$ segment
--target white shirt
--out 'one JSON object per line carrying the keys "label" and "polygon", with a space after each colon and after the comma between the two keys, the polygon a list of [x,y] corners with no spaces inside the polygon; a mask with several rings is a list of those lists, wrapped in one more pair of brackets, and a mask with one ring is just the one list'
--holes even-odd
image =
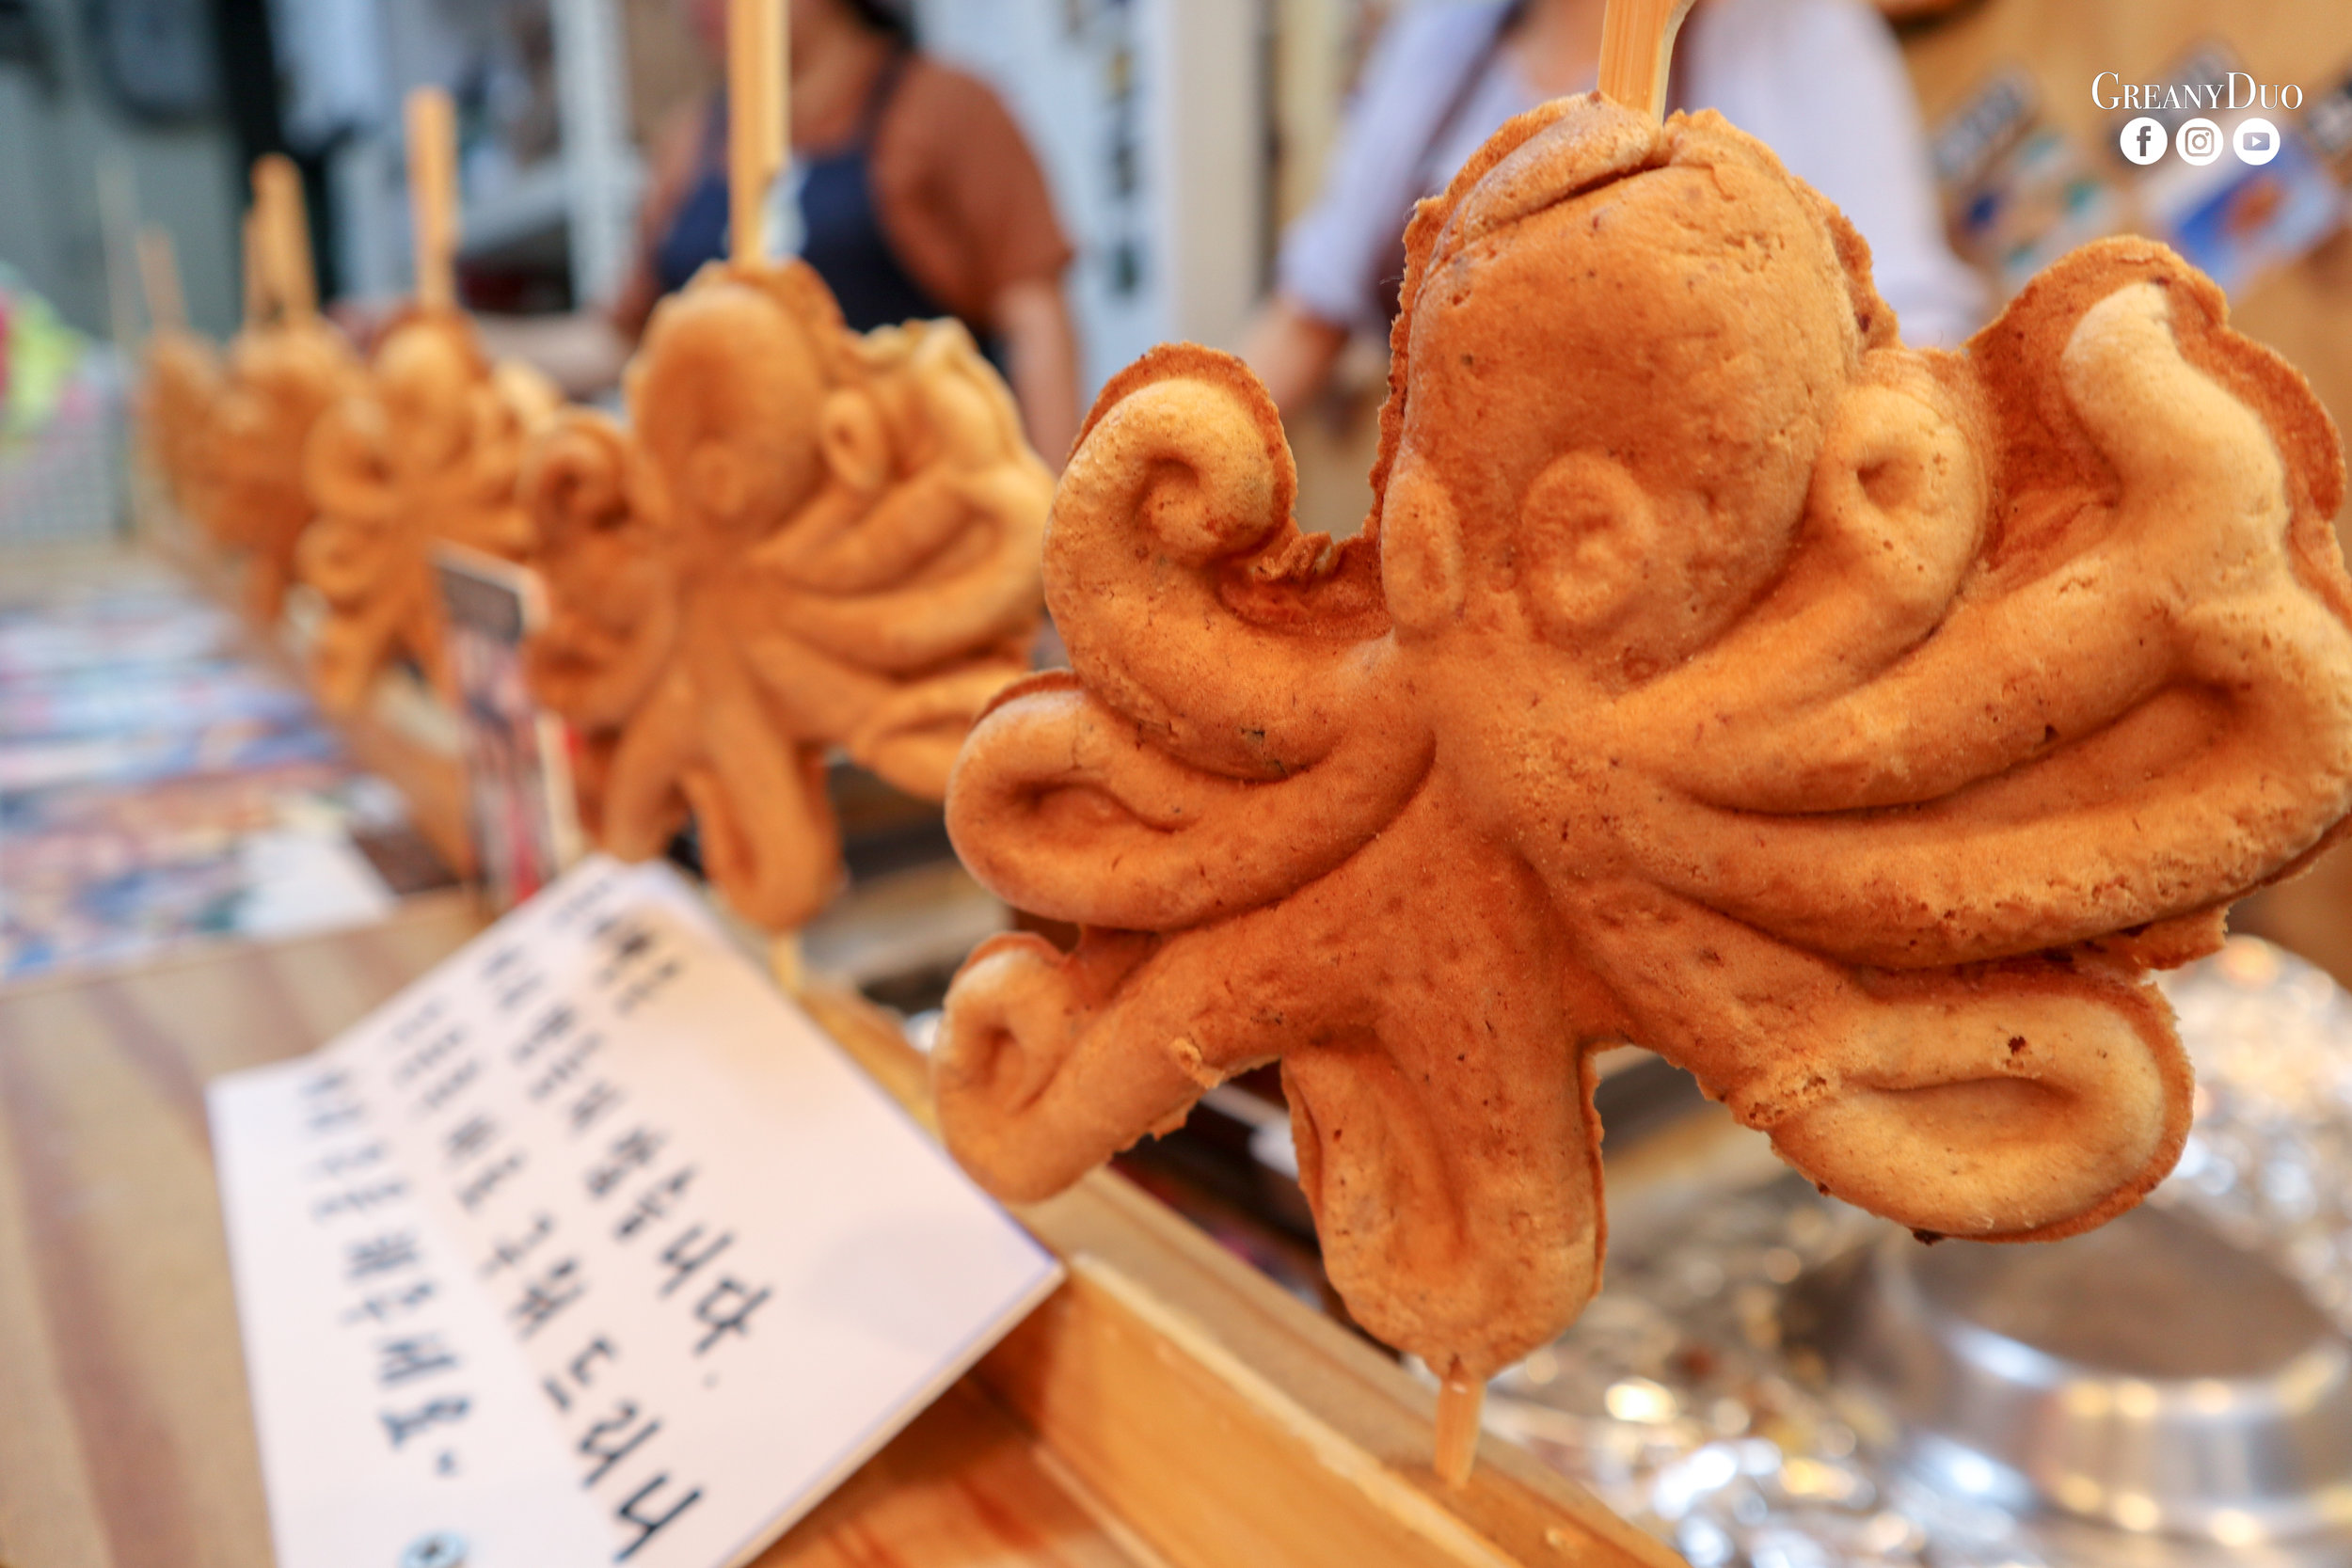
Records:
{"label": "white shirt", "polygon": [[[1676,56],[1677,103],[1713,109],[1772,148],[1789,168],[1837,205],[1870,245],[1876,288],[1898,313],[1908,343],[1951,345],[1982,321],[1983,286],[1946,245],[1916,105],[1898,46],[1881,18],[1858,0],[1706,0],[1691,17]],[[1393,293],[1399,233],[1414,200],[1436,194],[1502,123],[1542,102],[1494,41],[1511,8],[1506,0],[1428,5],[1405,10],[1391,23],[1372,54],[1319,198],[1285,233],[1277,267],[1279,288],[1311,313],[1335,324],[1375,332],[1384,325],[1380,286]]]}

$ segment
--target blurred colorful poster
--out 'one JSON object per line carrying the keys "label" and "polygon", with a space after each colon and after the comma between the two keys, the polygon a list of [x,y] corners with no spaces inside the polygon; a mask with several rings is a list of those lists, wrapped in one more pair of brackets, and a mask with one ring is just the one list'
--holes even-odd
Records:
{"label": "blurred colorful poster", "polygon": [[[2344,220],[2344,195],[2293,110],[2240,104],[2238,82],[2251,82],[2236,51],[2224,39],[2209,37],[2160,69],[2151,80],[2202,87],[2205,108],[2191,103],[2149,112],[2167,130],[2170,150],[2138,173],[2134,189],[2143,230],[2171,245],[2234,297],[2245,293],[2265,275],[2296,261],[2334,232]],[[2134,111],[2118,107],[2110,120],[2119,135]],[[2329,117],[2321,113],[2310,122],[2325,128]]]}
{"label": "blurred colorful poster", "polygon": [[2252,164],[2227,150],[2202,167],[2169,157],[2141,187],[2142,207],[2154,232],[2235,297],[2268,272],[2296,261],[2333,232],[2344,220],[2344,195],[2302,135],[2279,115],[2275,122],[2224,113],[2216,139],[2241,141],[2240,127],[2251,124],[2251,138],[2272,153],[2267,163]]}
{"label": "blurred colorful poster", "polygon": [[2119,230],[2124,218],[2122,198],[2074,139],[2042,119],[2041,99],[2031,74],[2012,64],[1992,73],[1934,129],[1931,152],[1954,248],[1993,278],[2001,297],[2011,295],[2047,264],[2081,244]]}
{"label": "blurred colorful poster", "polygon": [[435,547],[435,567],[445,613],[446,648],[454,683],[467,768],[470,823],[482,892],[493,909],[503,911],[520,904],[579,860],[582,843],[562,722],[534,702],[524,675],[521,646],[545,615],[543,591],[529,569],[460,546],[443,544]]}
{"label": "blurred colorful poster", "polygon": [[353,828],[399,812],[375,784],[338,766],[311,764],[244,772],[190,775],[126,788],[86,784],[0,796],[0,981],[138,961],[188,941],[230,938],[265,940],[373,922],[389,914],[398,900],[354,838]]}
{"label": "blurred colorful poster", "polygon": [[144,960],[189,941],[279,938],[383,918],[403,891],[447,882],[437,865],[420,877],[405,807],[389,786],[355,770],[303,693],[246,651],[236,619],[145,562],[127,557],[101,580],[48,589],[14,582],[0,596],[0,983]]}

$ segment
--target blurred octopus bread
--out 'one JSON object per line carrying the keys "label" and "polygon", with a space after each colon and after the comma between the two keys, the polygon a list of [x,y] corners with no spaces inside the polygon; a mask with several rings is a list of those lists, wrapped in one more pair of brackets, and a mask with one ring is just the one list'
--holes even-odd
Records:
{"label": "blurred octopus bread", "polygon": [[1025,444],[1009,393],[957,323],[915,323],[853,335],[813,271],[794,264],[711,267],[657,310],[629,375],[632,430],[588,412],[569,413],[536,449],[522,488],[541,539],[536,560],[550,587],[550,622],[525,653],[534,691],[581,736],[584,816],[605,848],[630,860],[658,853],[691,813],[711,878],[739,914],[771,931],[797,928],[830,899],[841,876],[839,837],[823,785],[825,752],[833,746],[906,792],[937,800],[970,721],[991,697],[1027,670],[1041,603],[1038,559],[1052,480]]}
{"label": "blurred octopus bread", "polygon": [[246,552],[247,597],[253,615],[265,625],[277,622],[295,569],[301,536],[316,514],[306,484],[304,459],[309,433],[330,405],[360,389],[362,368],[339,330],[315,316],[247,327],[230,345],[228,376],[213,415],[214,531],[219,542]]}
{"label": "blurred octopus bread", "polygon": [[516,490],[527,442],[552,418],[562,400],[551,384],[521,366],[493,363],[483,354],[465,317],[453,310],[419,308],[393,325],[359,386],[319,418],[305,447],[303,472],[318,521],[301,538],[296,569],[323,596],[329,610],[312,651],[314,683],[324,705],[343,711],[359,705],[379,671],[405,654],[438,685],[445,680],[439,601],[432,575],[431,545],[445,540],[505,559],[520,560],[531,551],[530,518]]}

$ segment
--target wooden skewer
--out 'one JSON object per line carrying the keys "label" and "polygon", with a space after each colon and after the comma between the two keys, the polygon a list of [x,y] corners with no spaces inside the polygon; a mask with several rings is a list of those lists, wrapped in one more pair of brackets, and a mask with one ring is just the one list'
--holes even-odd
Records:
{"label": "wooden skewer", "polygon": [[282,318],[302,323],[316,316],[317,292],[308,229],[307,211],[299,171],[291,160],[280,154],[267,154],[256,161],[252,177],[269,291]]}
{"label": "wooden skewer", "polygon": [[1434,1466],[1440,1479],[1454,1488],[1466,1484],[1474,1466],[1486,1386],[1483,1380],[1465,1377],[1457,1370],[1447,1373],[1440,1386],[1436,1416]]}
{"label": "wooden skewer", "polygon": [[782,166],[787,72],[784,56],[788,45],[780,0],[729,0],[728,37],[730,257],[739,266],[766,259],[766,196]]}
{"label": "wooden skewer", "polygon": [[422,87],[412,90],[405,101],[405,125],[418,302],[431,309],[452,309],[456,304],[453,261],[459,228],[455,188],[455,135],[453,110],[447,93],[437,88]]}
{"label": "wooden skewer", "polygon": [[1675,39],[1694,0],[1606,0],[1597,83],[1601,94],[1655,120],[1664,118],[1669,66]]}
{"label": "wooden skewer", "polygon": [[758,57],[763,70],[764,139],[771,181],[785,169],[789,158],[789,71],[790,49],[787,0],[772,0],[762,8],[767,19],[767,30]]}
{"label": "wooden skewer", "polygon": [[806,976],[804,954],[799,932],[788,931],[772,937],[770,949],[771,972],[777,985],[787,995],[797,999],[803,993]]}
{"label": "wooden skewer", "polygon": [[186,316],[183,294],[173,245],[168,232],[151,223],[141,228],[135,241],[138,270],[151,331],[176,331],[185,327]]}
{"label": "wooden skewer", "polygon": [[258,212],[249,208],[243,216],[241,227],[244,296],[244,323],[248,325],[259,325],[266,320],[271,307],[263,244]]}

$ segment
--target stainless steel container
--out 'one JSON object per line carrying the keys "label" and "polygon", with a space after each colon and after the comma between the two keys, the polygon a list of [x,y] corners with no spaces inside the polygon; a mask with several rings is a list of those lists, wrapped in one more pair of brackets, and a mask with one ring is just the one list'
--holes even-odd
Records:
{"label": "stainless steel container", "polygon": [[2323,1561],[2352,1556],[2352,1343],[2267,1259],[2232,1245],[2186,1214],[2151,1206],[2067,1243],[2027,1246],[1920,1243],[1892,1233],[1802,1289],[1793,1325],[1821,1354],[1836,1379],[1876,1395],[1903,1432],[1895,1462],[1922,1482],[2018,1513],[2046,1513],[2096,1524],[2127,1536],[2208,1544],[2233,1554],[2280,1546]]}

